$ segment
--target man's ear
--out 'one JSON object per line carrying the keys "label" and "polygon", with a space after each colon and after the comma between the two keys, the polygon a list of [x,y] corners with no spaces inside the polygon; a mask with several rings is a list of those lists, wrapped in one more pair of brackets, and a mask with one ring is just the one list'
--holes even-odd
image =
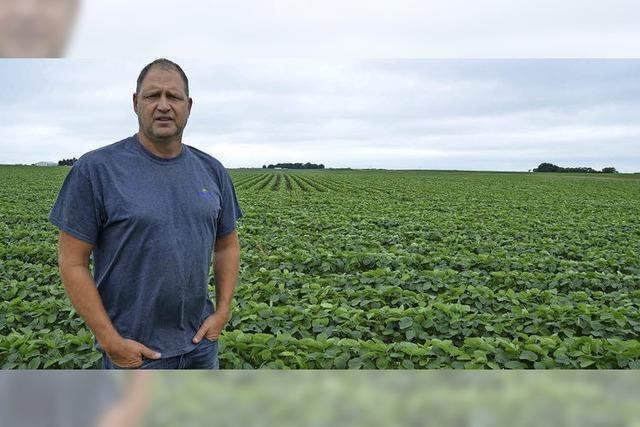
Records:
{"label": "man's ear", "polygon": [[135,113],[138,114],[137,107],[137,95],[135,92],[133,95],[133,108]]}
{"label": "man's ear", "polygon": [[189,114],[190,114],[193,102],[193,100],[190,96],[188,99],[188,108]]}

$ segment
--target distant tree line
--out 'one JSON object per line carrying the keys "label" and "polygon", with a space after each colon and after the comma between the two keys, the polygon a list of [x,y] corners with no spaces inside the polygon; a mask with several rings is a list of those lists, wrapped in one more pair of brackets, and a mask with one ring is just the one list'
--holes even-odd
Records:
{"label": "distant tree line", "polygon": [[613,167],[606,167],[599,171],[589,167],[585,167],[565,168],[549,163],[541,163],[538,168],[533,169],[533,172],[542,172],[565,173],[601,173],[614,174],[619,172]]}
{"label": "distant tree line", "polygon": [[63,159],[58,161],[58,166],[72,166],[76,163],[77,159],[75,157],[71,159]]}
{"label": "distant tree line", "polygon": [[315,164],[307,162],[308,163],[278,163],[274,165],[270,163],[268,166],[264,165],[262,166],[263,170],[265,168],[272,169],[276,168],[291,169],[323,169],[326,167],[322,164]]}

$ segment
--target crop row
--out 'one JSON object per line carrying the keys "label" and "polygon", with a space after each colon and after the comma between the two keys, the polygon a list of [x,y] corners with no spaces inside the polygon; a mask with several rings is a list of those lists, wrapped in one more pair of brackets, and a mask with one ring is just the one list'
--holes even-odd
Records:
{"label": "crop row", "polygon": [[[243,261],[252,265],[256,269],[264,268],[268,270],[276,269],[303,272],[316,275],[324,275],[330,273],[348,273],[387,269],[398,271],[410,270],[423,272],[434,271],[456,272],[472,275],[504,275],[504,280],[512,281],[511,286],[526,281],[527,276],[541,273],[552,274],[574,273],[578,274],[596,272],[611,275],[615,280],[607,286],[611,288],[620,287],[619,282],[624,282],[629,277],[637,277],[640,266],[631,265],[629,261],[601,258],[577,262],[558,258],[550,255],[540,257],[535,260],[515,254],[501,257],[476,255],[464,257],[442,253],[437,253],[426,255],[408,252],[388,252],[335,251],[331,252],[318,250],[313,253],[303,250],[293,250],[285,248],[289,255],[279,254],[264,255],[250,250],[245,251]],[[0,247],[0,260],[18,260],[27,263],[57,265],[57,251],[54,245],[43,246],[41,242],[25,242]]]}
{"label": "crop row", "polygon": [[463,283],[454,284],[437,292],[407,289],[402,283],[389,283],[379,279],[372,281],[363,276],[347,279],[343,276],[335,275],[327,277],[317,278],[304,275],[280,274],[275,273],[268,277],[266,271],[256,276],[245,275],[243,283],[236,292],[236,300],[241,307],[248,302],[265,302],[272,306],[313,305],[325,302],[338,306],[347,306],[363,309],[373,309],[385,307],[419,308],[435,301],[444,303],[468,305],[472,311],[500,314],[513,311],[515,307],[556,306],[584,304],[611,308],[640,306],[640,289],[622,290],[607,292],[587,288],[583,290],[542,289],[538,287],[516,290],[509,288],[495,289],[482,285],[467,285]]}
{"label": "crop row", "polygon": [[[477,337],[467,338],[457,345],[450,340],[428,339],[420,344],[409,342],[384,343],[379,341],[372,341],[320,337],[297,339],[286,333],[275,335],[237,331],[227,331],[220,338],[220,351],[221,367],[227,369],[270,368],[329,369],[394,369],[435,368],[478,369],[520,369],[587,368],[610,369],[623,368],[640,369],[640,342],[636,340],[623,340],[611,338],[539,336],[535,335],[512,339],[492,337]],[[92,334],[84,328],[73,334],[55,330],[43,329],[38,331],[24,330],[0,337],[0,363],[3,369],[20,368],[89,368],[99,366],[101,354],[92,350],[93,340]]]}
{"label": "crop row", "polygon": [[[382,269],[427,271],[432,270],[450,270],[485,274],[505,272],[519,272],[559,274],[572,272],[581,273],[597,272],[623,276],[638,276],[640,272],[640,264],[634,264],[635,256],[629,253],[621,253],[619,257],[603,257],[596,249],[591,256],[585,256],[579,261],[564,258],[549,254],[531,254],[524,252],[519,252],[517,247],[503,254],[456,254],[455,250],[459,243],[450,247],[445,243],[434,243],[429,253],[414,252],[411,248],[404,247],[382,248],[377,252],[374,247],[363,248],[357,236],[350,242],[340,236],[334,238],[334,246],[330,251],[324,237],[318,236],[315,249],[306,241],[298,241],[289,246],[280,246],[283,242],[274,239],[270,241],[256,240],[265,250],[261,252],[255,250],[251,245],[247,247],[244,259],[258,268],[276,269],[305,272],[309,274],[322,275],[329,273],[347,273]],[[309,223],[304,231],[310,238],[316,234],[329,233],[331,226],[325,222]],[[270,225],[267,218],[259,220],[274,228],[287,224],[286,220],[274,218]]]}
{"label": "crop row", "polygon": [[234,186],[239,191],[246,191],[250,190],[261,191],[265,190],[276,191],[284,191],[323,192],[331,190],[338,191],[339,189],[338,185],[325,178],[321,178],[317,176],[309,176],[298,174],[293,174],[278,172],[273,173],[264,173],[254,174],[236,179]]}
{"label": "crop row", "polygon": [[93,348],[94,342],[93,334],[84,327],[76,326],[73,333],[65,332],[60,329],[43,328],[34,330],[29,328],[22,328],[4,335],[0,335],[0,368],[5,369],[34,369],[43,368],[78,369],[97,368],[102,355]]}
{"label": "crop row", "polygon": [[407,342],[387,344],[380,342],[333,338],[311,338],[297,339],[288,334],[273,335],[265,334],[248,334],[240,331],[226,332],[221,340],[221,366],[233,369],[262,368],[327,369],[389,369],[440,368],[469,369],[522,369],[526,368],[547,369],[589,368],[608,369],[625,368],[640,369],[640,342],[636,340],[626,340],[585,337],[566,338],[537,336],[531,336],[526,339],[486,338],[467,338],[459,346],[448,340],[428,339],[422,344]]}
{"label": "crop row", "polygon": [[[459,340],[472,336],[498,336],[515,338],[523,334],[537,333],[564,337],[585,336],[637,339],[640,332],[640,311],[637,304],[617,307],[610,307],[599,304],[526,304],[519,300],[510,306],[507,298],[501,306],[491,311],[479,311],[472,306],[453,302],[429,301],[417,307],[393,307],[363,308],[356,305],[341,305],[333,298],[321,298],[322,302],[306,305],[303,298],[290,305],[280,305],[242,300],[230,321],[230,328],[244,331],[277,334],[285,332],[299,338],[312,337],[320,335],[360,339],[378,339],[385,342],[412,341],[433,338]],[[31,330],[56,327],[70,332],[82,324],[66,300],[52,296],[42,300],[32,301],[18,297],[0,303],[0,334],[5,334],[18,327],[25,327]],[[353,296],[367,302],[367,296]]]}
{"label": "crop row", "polygon": [[265,303],[250,303],[243,307],[241,313],[231,320],[230,326],[246,332],[256,332],[273,334],[288,333],[298,338],[316,337],[320,335],[369,340],[377,339],[386,343],[406,341],[412,342],[435,338],[452,340],[458,342],[468,337],[498,337],[515,338],[524,334],[566,337],[583,336],[637,339],[640,335],[640,313],[637,307],[610,308],[583,304],[576,306],[565,305],[524,307],[516,306],[508,313],[473,312],[469,306],[460,304],[433,302],[424,307],[403,309],[386,307],[364,310],[348,306],[335,306],[327,301],[317,305],[305,306],[300,305],[271,307]]}
{"label": "crop row", "polygon": [[[236,299],[238,304],[230,324],[232,328],[249,332],[288,333],[302,338],[320,334],[361,339],[380,339],[386,342],[433,338],[458,340],[470,336],[500,336],[515,337],[523,333],[543,333],[551,335],[637,338],[640,331],[639,290],[628,294],[576,291],[561,295],[555,290],[530,289],[520,292],[506,290],[494,291],[488,287],[459,286],[437,295],[426,295],[392,286],[384,286],[356,289],[333,289],[318,283],[287,288],[270,283],[260,284],[254,283],[249,287],[240,288]],[[4,301],[0,301],[0,333],[8,333],[12,328],[25,327],[35,330],[56,327],[70,332],[82,324],[64,297],[62,288],[40,285],[30,278],[23,282],[11,281],[3,290]],[[50,296],[33,300],[28,296],[36,294]]]}

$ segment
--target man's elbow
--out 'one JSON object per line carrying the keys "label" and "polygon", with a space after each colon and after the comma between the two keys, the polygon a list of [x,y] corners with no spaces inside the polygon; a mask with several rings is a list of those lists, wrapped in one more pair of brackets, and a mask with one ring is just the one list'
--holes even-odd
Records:
{"label": "man's elbow", "polygon": [[79,268],[88,270],[89,266],[90,255],[93,248],[93,245],[82,241],[61,230],[58,245],[58,267],[63,280],[65,276]]}
{"label": "man's elbow", "polygon": [[76,276],[78,271],[84,272],[89,270],[88,262],[87,264],[73,262],[68,260],[63,257],[59,257],[58,264],[59,271],[62,281],[65,286],[69,283],[71,278]]}
{"label": "man's elbow", "polygon": [[233,229],[233,231],[223,236],[217,238],[215,244],[215,252],[221,252],[226,251],[235,252],[235,251],[239,252],[239,241],[237,231]]}

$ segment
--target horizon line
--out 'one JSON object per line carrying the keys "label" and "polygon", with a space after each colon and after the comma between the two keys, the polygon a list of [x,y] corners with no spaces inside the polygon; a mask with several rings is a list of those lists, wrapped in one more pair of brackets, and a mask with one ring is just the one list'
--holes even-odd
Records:
{"label": "horizon line", "polygon": [[[565,174],[592,174],[594,173],[568,172],[533,172],[533,168],[529,170],[494,170],[472,169],[448,169],[394,168],[359,167],[328,167],[311,169],[281,168],[277,169],[273,168],[266,168],[250,166],[240,166],[238,167],[225,167],[225,169],[230,170],[246,169],[251,170],[285,170],[298,171],[311,170],[315,171],[328,170],[366,170],[395,171],[401,171],[448,172],[464,172],[507,173],[535,173],[539,174],[544,173]],[[37,166],[34,164],[24,164],[20,163],[8,164],[4,164],[0,163],[0,166],[14,166],[37,167],[69,167],[67,166],[52,165],[48,166]],[[622,172],[618,171],[618,173],[611,173],[607,175],[640,174],[640,171],[634,172]],[[48,162],[52,164],[57,162]],[[603,173],[598,171],[595,173]]]}

